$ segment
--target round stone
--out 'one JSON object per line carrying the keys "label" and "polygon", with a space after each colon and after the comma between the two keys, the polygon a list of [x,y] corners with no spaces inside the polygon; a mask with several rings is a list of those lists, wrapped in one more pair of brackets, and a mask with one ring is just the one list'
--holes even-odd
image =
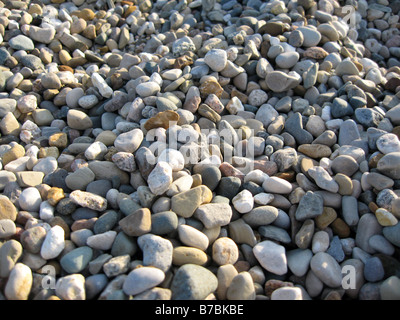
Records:
{"label": "round stone", "polygon": [[204,62],[214,71],[218,72],[222,71],[225,67],[227,63],[227,54],[225,50],[219,49],[210,49],[204,57]]}
{"label": "round stone", "polygon": [[22,210],[34,212],[39,212],[40,206],[41,202],[42,204],[42,199],[40,193],[38,189],[34,187],[29,187],[25,189],[24,189],[20,195],[19,200],[19,204]]}
{"label": "round stone", "polygon": [[231,239],[227,237],[217,238],[212,247],[212,255],[213,261],[220,265],[231,264],[235,264],[239,257],[239,251],[238,247],[235,242]]}

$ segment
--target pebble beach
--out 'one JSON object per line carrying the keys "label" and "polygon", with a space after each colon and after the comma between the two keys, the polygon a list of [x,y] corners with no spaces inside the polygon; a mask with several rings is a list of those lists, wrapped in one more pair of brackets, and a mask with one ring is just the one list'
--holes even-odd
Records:
{"label": "pebble beach", "polygon": [[400,300],[400,88],[400,1],[334,0],[108,0],[1,0],[0,13],[0,300]]}

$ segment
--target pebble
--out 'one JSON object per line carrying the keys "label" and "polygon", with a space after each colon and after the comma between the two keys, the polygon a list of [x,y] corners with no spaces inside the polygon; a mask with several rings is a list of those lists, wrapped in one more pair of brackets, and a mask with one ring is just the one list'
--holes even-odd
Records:
{"label": "pebble", "polygon": [[159,284],[164,280],[165,276],[164,272],[157,268],[151,267],[142,267],[133,270],[129,273],[125,280],[123,284],[123,290],[125,294],[130,295],[137,295],[147,290],[157,286]]}
{"label": "pebble", "polygon": [[104,198],[100,196],[96,195],[92,193],[79,190],[76,190],[70,193],[70,199],[76,204],[93,210],[100,211],[104,211],[107,207],[107,200]]}
{"label": "pebble", "polygon": [[28,300],[29,295],[32,287],[33,282],[33,278],[31,269],[26,265],[22,263],[17,263],[12,270],[8,278],[8,280],[4,290],[5,297],[9,300]]}
{"label": "pebble", "polygon": [[85,269],[88,265],[93,255],[93,250],[86,246],[81,246],[69,252],[62,257],[60,261],[61,266],[66,272],[71,274],[78,273]]}
{"label": "pebble", "polygon": [[226,295],[227,300],[255,300],[256,296],[256,292],[253,280],[249,272],[243,271],[236,275],[232,280],[227,290]]}
{"label": "pebble", "polygon": [[290,271],[295,275],[299,277],[300,277],[304,276],[307,272],[309,268],[309,264],[311,259],[313,255],[312,251],[308,249],[295,249],[287,252],[287,264]]}
{"label": "pebble", "polygon": [[291,300],[304,300],[303,295],[303,293],[301,289],[297,287],[283,287],[277,289],[273,291],[271,296],[271,300],[282,300],[286,301]]}
{"label": "pebble", "polygon": [[325,284],[330,287],[335,288],[341,286],[342,278],[341,269],[338,263],[332,256],[327,253],[323,252],[317,252],[311,259],[310,264],[310,268],[319,279]]}
{"label": "pebble", "polygon": [[212,246],[212,255],[213,261],[220,265],[231,264],[235,264],[239,257],[239,249],[235,242],[231,239],[227,237],[221,237],[214,242]]}
{"label": "pebble", "polygon": [[259,263],[260,263],[262,267],[268,271],[277,275],[282,275],[287,273],[287,259],[285,249],[284,247],[273,242],[268,240],[266,240],[259,243],[253,247],[253,251],[254,255]]}
{"label": "pebble", "polygon": [[148,184],[150,189],[153,194],[157,195],[161,195],[165,193],[169,188],[172,181],[172,167],[168,163],[164,161],[159,161],[156,165],[150,174],[148,178]]}
{"label": "pebble", "polygon": [[65,247],[65,242],[64,237],[65,233],[63,228],[57,225],[53,227],[47,232],[47,233],[43,243],[41,247],[40,254],[42,258],[47,260],[55,258],[60,254]]}
{"label": "pebble", "polygon": [[193,227],[192,227],[188,225],[179,225],[177,231],[178,229],[179,238],[182,243],[188,246],[197,248],[204,251],[208,248],[209,244],[209,240],[207,236],[202,232]]}
{"label": "pebble", "polygon": [[117,149],[118,151],[132,153],[136,151],[139,147],[143,140],[143,132],[139,129],[134,129],[130,131],[125,133],[121,133],[114,141],[114,145]]}
{"label": "pebble", "polygon": [[19,205],[22,209],[26,211],[39,212],[40,207],[42,200],[41,196],[37,188],[33,187],[31,187],[24,189],[21,193],[19,199]]}
{"label": "pebble", "polygon": [[397,300],[400,298],[400,294],[399,290],[400,286],[400,279],[396,276],[392,276],[388,278],[381,284],[381,285],[379,289],[380,293],[380,298],[383,300]]}
{"label": "pebble", "polygon": [[160,269],[165,272],[169,269],[172,263],[173,250],[172,243],[168,240],[156,235],[150,234],[146,234],[138,237],[138,244],[143,252],[143,266],[152,266]]}
{"label": "pebble", "polygon": [[265,191],[268,193],[289,194],[292,190],[292,185],[287,181],[278,177],[269,177],[264,180],[264,181],[262,185]]}
{"label": "pebble", "polygon": [[178,269],[172,281],[171,286],[172,296],[172,300],[202,300],[217,289],[218,283],[217,277],[211,272],[205,268],[201,266],[190,264],[185,264]]}
{"label": "pebble", "polygon": [[55,290],[56,294],[60,299],[65,300],[85,300],[86,296],[85,285],[85,277],[80,274],[72,274],[59,278],[57,281]]}
{"label": "pebble", "polygon": [[225,50],[219,49],[210,49],[204,57],[204,61],[212,70],[216,72],[220,72],[223,71],[227,63],[227,54]]}
{"label": "pebble", "polygon": [[200,205],[194,213],[194,217],[200,220],[204,225],[208,229],[219,226],[223,226],[227,225],[230,221],[232,216],[232,209],[229,204],[225,203],[210,203],[208,204]]}
{"label": "pebble", "polygon": [[195,248],[188,247],[182,246],[180,246],[173,249],[173,259],[172,261],[173,265],[179,266],[187,264],[204,265],[206,264],[207,260],[207,256],[202,250]]}
{"label": "pebble", "polygon": [[232,203],[236,210],[240,213],[245,213],[249,212],[253,209],[254,203],[253,194],[252,196],[251,192],[245,189],[239,193],[232,199]]}
{"label": "pebble", "polygon": [[297,220],[299,221],[303,221],[307,219],[316,217],[320,216],[323,212],[323,200],[321,196],[311,191],[307,191],[306,193],[301,199],[296,211],[295,215]]}

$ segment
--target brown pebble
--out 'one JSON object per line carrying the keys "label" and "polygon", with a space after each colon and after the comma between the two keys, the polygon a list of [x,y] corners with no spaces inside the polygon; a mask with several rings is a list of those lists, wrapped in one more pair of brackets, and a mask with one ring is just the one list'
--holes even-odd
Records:
{"label": "brown pebble", "polygon": [[338,218],[334,221],[333,221],[331,225],[333,232],[341,238],[345,238],[350,236],[350,229],[348,225],[340,218]]}
{"label": "brown pebble", "polygon": [[91,230],[98,219],[97,217],[93,217],[95,218],[87,219],[83,219],[74,221],[74,222],[71,226],[71,231],[76,231],[82,229],[87,229]]}
{"label": "brown pebble", "polygon": [[65,198],[64,190],[61,188],[56,187],[52,187],[48,190],[47,195],[47,200],[51,206],[56,206],[61,199]]}
{"label": "brown pebble", "polygon": [[178,122],[179,118],[179,114],[174,111],[169,110],[165,110],[167,111],[160,112],[146,121],[145,125],[144,123],[144,127],[147,131],[152,129],[161,127],[165,129],[168,129],[171,123],[176,122]]}
{"label": "brown pebble", "polygon": [[368,206],[372,213],[375,213],[376,210],[379,209],[378,205],[374,202],[370,202],[368,205]]}

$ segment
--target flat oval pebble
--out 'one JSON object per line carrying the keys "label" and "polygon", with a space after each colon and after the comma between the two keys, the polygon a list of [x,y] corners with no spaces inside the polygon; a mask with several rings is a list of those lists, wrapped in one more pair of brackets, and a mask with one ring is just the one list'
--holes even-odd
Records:
{"label": "flat oval pebble", "polygon": [[125,294],[130,295],[136,295],[141,293],[158,285],[164,280],[165,276],[164,272],[157,268],[151,267],[142,267],[133,270],[129,273],[124,282],[122,287]]}

